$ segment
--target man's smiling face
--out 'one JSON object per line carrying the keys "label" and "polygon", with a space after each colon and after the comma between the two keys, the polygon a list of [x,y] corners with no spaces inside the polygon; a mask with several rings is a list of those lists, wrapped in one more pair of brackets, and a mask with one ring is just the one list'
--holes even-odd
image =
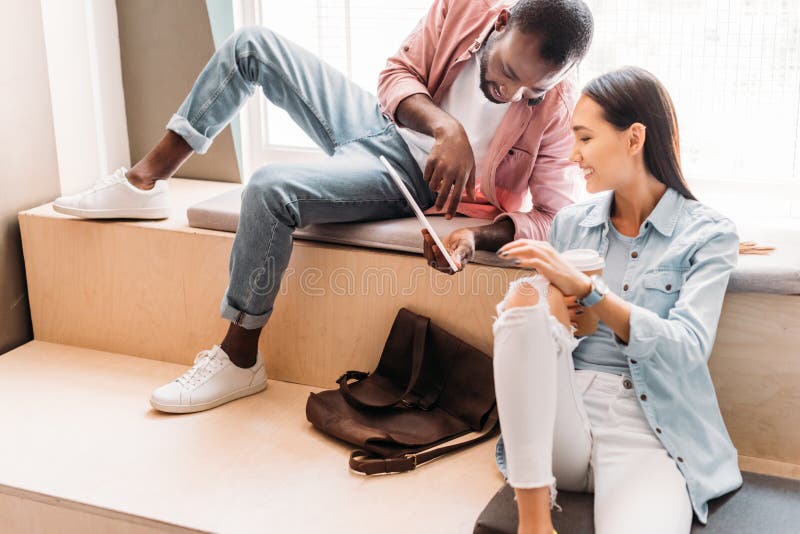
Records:
{"label": "man's smiling face", "polygon": [[554,87],[568,72],[573,64],[561,66],[554,65],[542,59],[540,54],[541,44],[538,35],[524,33],[508,24],[508,10],[503,10],[498,16],[493,30],[487,38],[479,52],[480,56],[480,87],[485,97],[493,103],[502,104],[522,98],[533,99],[543,97],[546,92]]}

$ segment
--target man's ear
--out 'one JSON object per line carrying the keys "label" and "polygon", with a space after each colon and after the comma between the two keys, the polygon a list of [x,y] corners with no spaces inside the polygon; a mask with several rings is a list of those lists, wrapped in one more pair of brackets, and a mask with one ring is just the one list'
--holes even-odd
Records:
{"label": "man's ear", "polygon": [[639,122],[632,124],[629,128],[629,137],[628,141],[629,147],[630,154],[637,154],[643,150],[646,138],[646,126]]}

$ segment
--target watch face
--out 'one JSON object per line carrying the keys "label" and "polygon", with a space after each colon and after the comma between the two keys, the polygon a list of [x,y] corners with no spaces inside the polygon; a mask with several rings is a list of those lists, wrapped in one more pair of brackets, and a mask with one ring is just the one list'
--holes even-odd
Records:
{"label": "watch face", "polygon": [[602,295],[608,294],[609,289],[606,283],[598,276],[596,275],[592,277],[593,279],[593,284],[596,291]]}
{"label": "watch face", "polygon": [[581,306],[592,306],[602,300],[609,291],[608,287],[599,275],[592,275],[591,278],[592,284],[592,288],[588,295],[578,301]]}

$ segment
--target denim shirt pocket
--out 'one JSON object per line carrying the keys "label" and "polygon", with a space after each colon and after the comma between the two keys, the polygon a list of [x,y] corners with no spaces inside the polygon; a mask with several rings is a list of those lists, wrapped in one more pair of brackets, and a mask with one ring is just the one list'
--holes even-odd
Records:
{"label": "denim shirt pocket", "polygon": [[675,304],[678,299],[684,282],[686,271],[685,269],[661,269],[646,272],[642,275],[643,299],[643,306],[657,313],[662,317],[666,317],[668,312]]}

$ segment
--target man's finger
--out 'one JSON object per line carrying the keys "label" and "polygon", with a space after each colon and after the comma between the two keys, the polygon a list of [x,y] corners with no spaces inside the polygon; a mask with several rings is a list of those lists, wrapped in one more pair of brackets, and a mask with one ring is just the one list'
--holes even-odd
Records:
{"label": "man's finger", "polygon": [[442,176],[440,171],[437,167],[431,171],[430,178],[428,182],[429,188],[433,194],[437,192],[441,185]]}
{"label": "man's finger", "polygon": [[474,202],[476,200],[475,185],[476,185],[475,166],[473,165],[468,177],[466,184],[466,191],[469,199]]}
{"label": "man's finger", "polygon": [[459,245],[453,253],[454,259],[457,259],[462,265],[465,264],[472,259],[471,248],[469,245]]}
{"label": "man's finger", "polygon": [[444,206],[450,195],[452,188],[453,183],[451,177],[444,177],[441,182],[440,186],[437,190],[439,194],[436,200],[435,206],[437,210],[441,210]]}
{"label": "man's finger", "polygon": [[[452,273],[453,271],[444,255],[440,249],[436,244],[432,248],[436,257],[437,268],[443,272]],[[460,269],[460,265],[458,261],[454,261],[456,267]]]}
{"label": "man's finger", "polygon": [[465,175],[462,179],[458,180],[454,185],[446,214],[446,218],[450,219],[456,214],[458,206],[460,204],[463,192],[466,186],[466,180],[467,176]]}
{"label": "man's finger", "polygon": [[423,241],[423,254],[427,262],[430,264],[434,259],[432,248],[431,248],[434,242],[432,238],[426,229],[422,229]]}
{"label": "man's finger", "polygon": [[428,159],[426,162],[425,167],[423,174],[423,178],[425,182],[430,183],[434,173],[435,167],[434,163],[432,159]]}

